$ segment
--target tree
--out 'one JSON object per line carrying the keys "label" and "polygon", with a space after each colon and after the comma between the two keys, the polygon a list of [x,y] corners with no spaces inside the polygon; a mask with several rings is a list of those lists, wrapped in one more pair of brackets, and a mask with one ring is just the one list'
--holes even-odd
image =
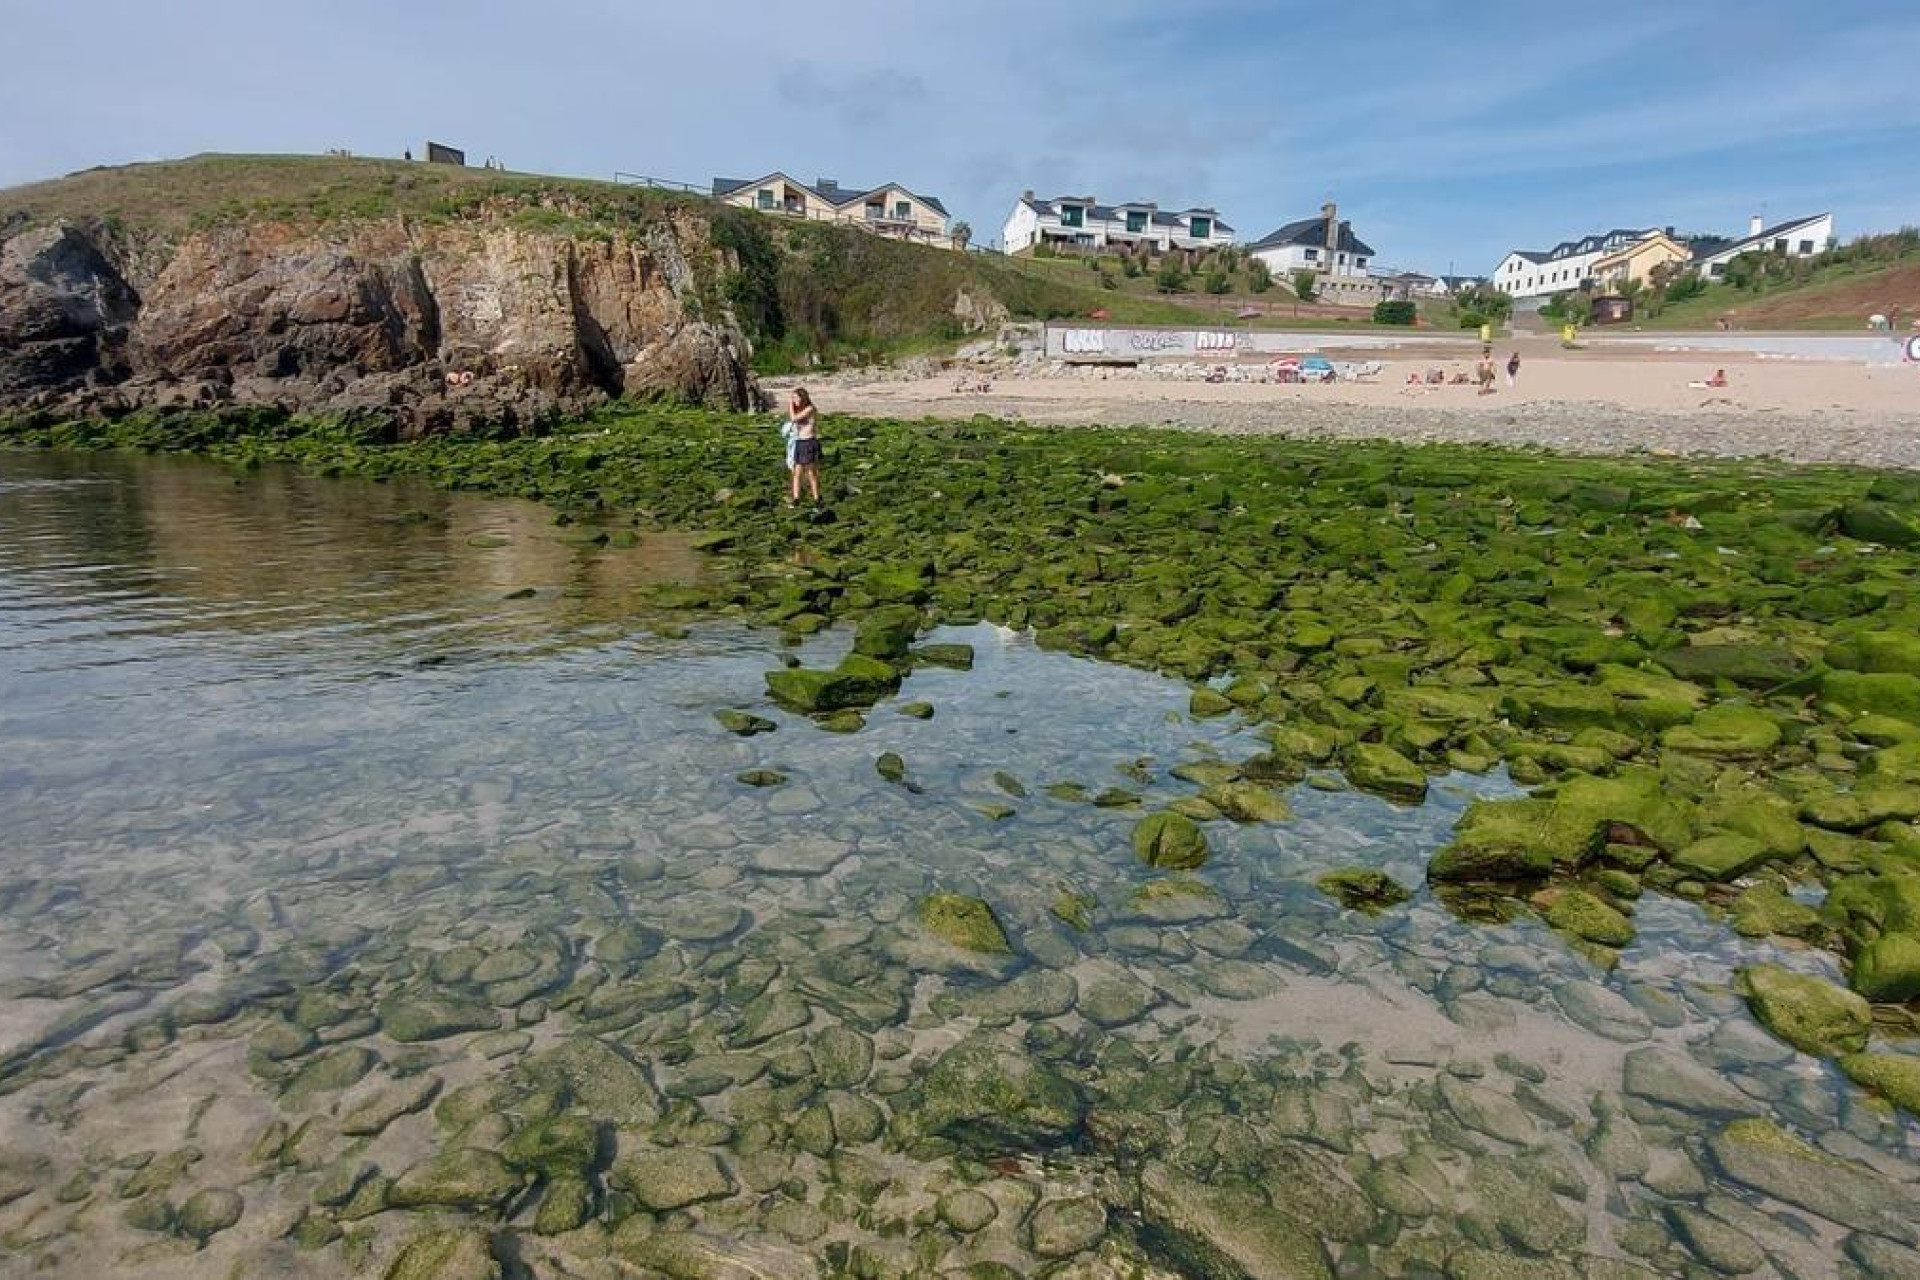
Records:
{"label": "tree", "polygon": [[1315,272],[1302,268],[1292,274],[1292,286],[1296,296],[1300,301],[1311,302],[1315,299],[1317,277]]}
{"label": "tree", "polygon": [[1155,287],[1159,292],[1171,294],[1183,291],[1186,283],[1186,273],[1179,260],[1176,256],[1169,254],[1164,259],[1155,277]]}
{"label": "tree", "polygon": [[1417,312],[1416,304],[1409,299],[1384,299],[1375,304],[1372,317],[1375,323],[1386,325],[1414,325]]}
{"label": "tree", "polygon": [[1217,265],[1207,272],[1205,279],[1205,288],[1208,293],[1216,295],[1228,293],[1230,286],[1230,279],[1225,269]]}
{"label": "tree", "polygon": [[1271,269],[1263,259],[1252,257],[1247,261],[1246,272],[1248,287],[1251,292],[1258,294],[1268,291],[1273,283]]}
{"label": "tree", "polygon": [[972,229],[968,222],[962,220],[954,223],[951,228],[950,235],[953,243],[959,250],[965,250],[971,241]]}

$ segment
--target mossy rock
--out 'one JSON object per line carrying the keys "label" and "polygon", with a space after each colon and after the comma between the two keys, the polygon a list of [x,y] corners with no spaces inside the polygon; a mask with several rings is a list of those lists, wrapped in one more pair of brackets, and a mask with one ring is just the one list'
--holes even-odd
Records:
{"label": "mossy rock", "polygon": [[1604,665],[1596,669],[1599,687],[1614,695],[1621,722],[1638,728],[1658,730],[1689,721],[1706,700],[1705,691],[1691,682],[1645,670],[1617,665]]}
{"label": "mossy rock", "polygon": [[1738,982],[1757,1019],[1774,1034],[1801,1051],[1820,1056],[1860,1052],[1865,1047],[1871,1023],[1870,1005],[1861,995],[1822,979],[1766,963],[1741,969]]}
{"label": "mossy rock", "polygon": [[1879,1095],[1915,1117],[1920,1117],[1920,1057],[1904,1054],[1860,1053],[1840,1057],[1838,1064],[1843,1072],[1857,1084]]}
{"label": "mossy rock", "polygon": [[1899,549],[1920,547],[1920,526],[1896,508],[1886,503],[1863,499],[1844,504],[1839,510],[1838,527],[1847,537]]}
{"label": "mossy rock", "polygon": [[1235,821],[1248,823],[1288,821],[1294,815],[1286,801],[1278,792],[1251,782],[1232,781],[1209,787],[1201,793],[1201,798],[1225,816]]}
{"label": "mossy rock", "polygon": [[404,1171],[387,1191],[387,1202],[398,1208],[440,1207],[445,1208],[494,1209],[503,1205],[523,1187],[522,1177],[495,1151],[476,1147],[448,1148]]}
{"label": "mossy rock", "polygon": [[1510,711],[1525,723],[1551,728],[1572,730],[1588,727],[1611,727],[1620,720],[1619,706],[1613,695],[1602,687],[1571,684],[1516,692],[1509,699]]}
{"label": "mossy rock", "polygon": [[1577,777],[1562,784],[1552,795],[1472,803],[1458,825],[1451,841],[1430,862],[1429,877],[1441,881],[1509,881],[1537,878],[1556,868],[1578,868],[1613,842],[1673,851],[1692,840],[1692,820],[1684,807],[1667,796],[1659,774],[1635,768],[1613,778]]}
{"label": "mossy rock", "polygon": [[992,908],[981,899],[951,892],[938,892],[921,899],[917,911],[919,922],[933,935],[960,949],[985,954],[1011,954],[1012,948]]}
{"label": "mossy rock", "polygon": [[1099,903],[1093,896],[1075,892],[1062,892],[1048,907],[1050,914],[1078,932],[1086,932],[1092,927],[1093,913]]}
{"label": "mossy rock", "polygon": [[1475,690],[1426,685],[1415,685],[1402,689],[1392,689],[1383,694],[1382,705],[1387,712],[1404,720],[1427,720],[1455,726],[1484,723],[1497,715],[1497,699],[1490,694]]}
{"label": "mossy rock", "polygon": [[910,605],[891,605],[875,609],[860,619],[856,626],[853,644],[853,652],[890,663],[898,662],[906,657],[923,621],[920,610]]}
{"label": "mossy rock", "polygon": [[1920,676],[1920,635],[1907,631],[1866,631],[1848,636],[1829,646],[1823,656],[1830,666],[1859,672],[1880,673],[1902,673]]}
{"label": "mossy rock", "polygon": [[1667,649],[1655,654],[1655,661],[1681,679],[1710,685],[1722,681],[1753,688],[1768,689],[1787,683],[1804,673],[1808,664],[1790,651],[1776,646],[1757,644],[1709,643]]}
{"label": "mossy rock", "polygon": [[1322,874],[1315,882],[1322,891],[1349,909],[1375,914],[1407,901],[1411,892],[1383,872],[1368,868],[1342,868]]}
{"label": "mossy rock", "polygon": [[930,643],[914,648],[911,656],[917,663],[960,671],[972,670],[975,658],[975,651],[973,645],[962,643]]}
{"label": "mossy rock", "polygon": [[1889,717],[1920,726],[1920,676],[1902,673],[1867,673],[1830,669],[1821,676],[1819,690],[1824,703],[1840,710]]}
{"label": "mossy rock", "polygon": [[1817,941],[1825,932],[1825,925],[1819,912],[1809,905],[1796,901],[1785,890],[1774,884],[1758,884],[1745,889],[1732,905],[1732,927],[1743,937],[1783,936]]}
{"label": "mossy rock", "polygon": [[1850,980],[1853,989],[1869,1000],[1879,1003],[1902,1003],[1920,997],[1920,936],[1902,932],[1888,932],[1870,941],[1855,950]]}
{"label": "mossy rock", "polygon": [[488,1233],[480,1228],[433,1229],[415,1237],[402,1249],[384,1274],[384,1280],[499,1280],[503,1274],[501,1266],[493,1257]]}
{"label": "mossy rock", "polygon": [[709,1152],[687,1147],[641,1152],[621,1158],[606,1175],[610,1185],[631,1196],[644,1208],[657,1214],[733,1195],[737,1184],[717,1158]]}
{"label": "mossy rock", "polygon": [[1208,859],[1209,850],[1205,835],[1192,819],[1169,811],[1161,811],[1147,816],[1134,826],[1131,840],[1133,851],[1140,861],[1151,867],[1169,870],[1190,870],[1203,865]]}
{"label": "mossy rock", "polygon": [[1863,831],[1889,821],[1907,821],[1920,816],[1920,785],[1868,785],[1852,792],[1837,792],[1809,797],[1801,806],[1801,817],[1808,823],[1831,830]]}
{"label": "mossy rock", "polygon": [[1732,703],[1707,708],[1689,723],[1668,728],[1661,735],[1662,744],[1671,749],[1724,758],[1752,758],[1766,755],[1778,745],[1782,736],[1781,729],[1773,718],[1758,710]]}
{"label": "mossy rock", "polygon": [[1212,718],[1229,714],[1235,710],[1235,704],[1223,694],[1210,688],[1203,687],[1193,691],[1189,703],[1189,714],[1197,718]]}
{"label": "mossy rock", "polygon": [[1670,865],[1680,872],[1700,879],[1718,882],[1736,879],[1764,864],[1776,856],[1775,852],[1759,841],[1739,833],[1723,832],[1714,834],[1693,842],[1671,855]]}
{"label": "mossy rock", "polygon": [[923,1132],[944,1136],[984,1153],[1043,1149],[1071,1143],[1081,1131],[1086,1107],[1077,1087],[1055,1069],[1004,1040],[979,1032],[947,1050],[926,1072],[920,1087],[920,1105],[911,1113]]}
{"label": "mossy rock", "polygon": [[790,668],[767,672],[765,677],[770,693],[782,703],[808,713],[832,712],[867,707],[898,690],[901,680],[899,672],[889,664],[861,654],[850,654],[833,670]]}
{"label": "mossy rock", "polygon": [[1343,763],[1346,778],[1356,788],[1403,802],[1416,802],[1424,798],[1428,787],[1428,778],[1420,766],[1384,743],[1355,743],[1346,753]]}
{"label": "mossy rock", "polygon": [[777,728],[775,722],[754,714],[734,708],[723,708],[714,713],[716,719],[725,730],[739,736],[750,736],[773,731]]}
{"label": "mossy rock", "polygon": [[1561,932],[1601,946],[1617,948],[1625,946],[1632,941],[1635,931],[1631,920],[1623,913],[1593,893],[1575,887],[1559,891],[1543,913],[1549,925]]}
{"label": "mossy rock", "polygon": [[477,1002],[439,993],[420,992],[401,994],[383,1001],[378,1009],[382,1030],[391,1039],[404,1043],[416,1043],[474,1031],[489,1031],[499,1029],[500,1017],[497,1011]]}
{"label": "mossy rock", "polygon": [[1743,788],[1737,791],[1712,796],[1703,805],[1699,815],[1699,825],[1709,833],[1730,832],[1753,839],[1777,856],[1789,858],[1800,854],[1806,846],[1806,832],[1799,822],[1795,807],[1781,796],[1755,788]]}
{"label": "mossy rock", "polygon": [[245,1207],[243,1197],[233,1189],[216,1187],[198,1190],[182,1204],[175,1218],[175,1229],[182,1234],[202,1242],[239,1222]]}
{"label": "mossy rock", "polygon": [[1859,763],[1859,775],[1864,785],[1920,785],[1920,739],[1890,745],[1873,752]]}

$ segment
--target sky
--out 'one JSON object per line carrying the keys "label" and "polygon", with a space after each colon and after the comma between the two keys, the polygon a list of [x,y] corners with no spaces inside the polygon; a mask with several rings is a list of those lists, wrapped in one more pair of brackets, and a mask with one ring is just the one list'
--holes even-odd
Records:
{"label": "sky", "polygon": [[1250,0],[678,0],[460,0],[0,0],[0,27],[14,51],[0,80],[0,187],[89,167],[214,151],[397,154],[433,138],[529,172],[608,178],[621,171],[698,184],[779,172],[869,186],[894,181],[938,198],[991,244],[1021,190],[1216,208],[1244,241],[1336,202],[1383,266],[1486,275],[1504,254],[1618,226],[1673,226],[1682,233],[1743,233],[1751,213],[1773,220],[1832,210],[1841,238],[1920,222],[1920,6],[1850,0],[1579,4]]}

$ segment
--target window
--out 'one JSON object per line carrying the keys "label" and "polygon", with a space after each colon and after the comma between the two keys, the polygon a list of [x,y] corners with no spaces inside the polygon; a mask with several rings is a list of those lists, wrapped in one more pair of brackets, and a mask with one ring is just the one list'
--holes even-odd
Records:
{"label": "window", "polygon": [[771,189],[760,189],[755,197],[758,209],[769,210],[775,208],[776,204],[775,192]]}
{"label": "window", "polygon": [[1128,211],[1125,218],[1125,225],[1127,232],[1137,234],[1145,231],[1147,225],[1148,215],[1146,211]]}
{"label": "window", "polygon": [[1060,224],[1067,227],[1079,227],[1084,225],[1084,209],[1080,206],[1062,206],[1060,212]]}
{"label": "window", "polygon": [[1309,247],[1303,250],[1305,260],[1310,261],[1314,261],[1318,259],[1319,249]]}
{"label": "window", "polygon": [[879,201],[870,201],[865,204],[865,217],[870,220],[880,220],[884,214],[884,204]]}
{"label": "window", "polygon": [[1200,239],[1210,238],[1212,231],[1211,219],[1204,217],[1193,217],[1190,223],[1190,232],[1193,238]]}
{"label": "window", "polygon": [[903,200],[894,202],[894,217],[899,220],[911,220],[912,214],[910,202]]}
{"label": "window", "polygon": [[1814,253],[1814,241],[1807,239],[1799,240],[1798,254],[1802,256],[1808,256]]}
{"label": "window", "polygon": [[1367,259],[1363,258],[1355,258],[1355,267],[1363,269],[1367,266]]}

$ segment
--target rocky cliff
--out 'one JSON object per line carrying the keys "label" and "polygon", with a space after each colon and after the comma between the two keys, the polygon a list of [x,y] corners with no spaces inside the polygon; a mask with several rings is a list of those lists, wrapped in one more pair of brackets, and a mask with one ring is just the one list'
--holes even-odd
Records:
{"label": "rocky cliff", "polygon": [[168,234],[145,234],[110,216],[0,217],[0,411],[112,416],[142,408],[251,408],[380,419],[406,435],[484,427],[525,429],[617,396],[657,396],[738,409],[758,402],[747,344],[718,285],[731,265],[699,206],[664,206],[645,219],[614,226],[575,219],[564,206],[501,198],[434,219],[393,212],[366,218],[242,216]]}

